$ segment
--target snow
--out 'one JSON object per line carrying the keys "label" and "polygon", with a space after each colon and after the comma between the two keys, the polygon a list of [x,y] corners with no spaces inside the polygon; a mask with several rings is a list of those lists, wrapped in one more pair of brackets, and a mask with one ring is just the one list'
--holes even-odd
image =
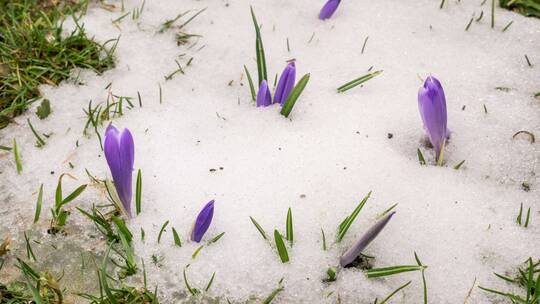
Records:
{"label": "snow", "polygon": [[[66,171],[79,180],[65,179],[64,190],[89,182],[85,169],[102,179],[110,175],[95,133],[82,134],[86,118],[81,108],[106,101],[109,82],[114,95],[135,97],[140,92],[143,104],[112,120],[117,127],[129,127],[135,139],[135,167],[143,172],[143,213],[129,222],[136,236],[135,253],[145,260],[150,285],[158,285],[161,302],[174,304],[188,295],[181,272],[187,263],[189,283],[202,289],[215,271],[216,276],[208,296],[240,302],[255,298],[264,299],[283,280],[284,289],[274,303],[337,303],[366,303],[380,300],[408,280],[413,282],[391,303],[418,303],[422,301],[422,281],[419,271],[371,280],[358,268],[339,269],[336,282],[323,284],[327,267],[339,265],[339,257],[374,223],[378,214],[397,202],[395,217],[364,253],[375,256],[374,267],[415,264],[414,251],[427,266],[429,303],[463,303],[474,282],[487,287],[510,288],[491,274],[511,270],[531,256],[537,258],[540,247],[539,204],[539,144],[511,136],[522,129],[540,135],[540,104],[533,96],[538,91],[540,22],[497,8],[495,29],[490,28],[489,4],[481,5],[481,1],[448,1],[441,11],[438,1],[343,1],[333,18],[323,22],[316,18],[322,3],[307,0],[289,1],[147,1],[140,19],[124,18],[117,26],[110,22],[124,14],[118,9],[111,13],[94,3],[82,20],[88,33],[101,42],[118,37],[117,67],[100,75],[76,70],[84,86],[66,82],[57,87],[42,86],[42,94],[51,101],[53,113],[41,122],[31,110],[0,132],[0,145],[10,145],[15,136],[23,157],[23,174],[17,175],[12,154],[0,151],[0,236],[9,235],[16,240],[29,227],[45,235],[49,214],[45,210],[40,224],[32,226],[38,186],[44,183],[44,210],[52,205],[58,176]],[[297,78],[311,72],[311,78],[288,120],[279,114],[279,105],[257,109],[252,102],[243,70],[244,63],[256,78],[254,31],[248,6],[252,4],[261,27],[271,82],[290,58],[296,58]],[[446,92],[451,140],[445,153],[446,167],[432,166],[434,155],[425,145],[416,97],[422,79],[431,74],[440,79]],[[284,233],[287,208],[292,207],[295,243],[289,251],[290,262],[282,265],[277,254],[259,234],[248,217],[252,215],[271,236],[274,228]],[[94,186],[76,200],[69,222],[67,240],[94,248],[76,234],[97,235],[93,227],[74,209],[105,201],[105,194]],[[190,257],[199,245],[188,241],[191,227],[201,207],[212,198],[216,200],[214,220],[203,241],[225,232],[219,241],[204,248],[195,260]],[[159,35],[160,24],[186,10],[208,9],[182,30],[203,36],[177,47],[173,29]],[[341,243],[334,243],[337,226],[371,189],[372,196]],[[385,72],[361,86],[338,95],[335,88],[365,73],[372,66]],[[521,204],[532,209],[532,222],[527,230],[514,222]],[[42,133],[53,133],[43,148],[36,148],[26,118]],[[495,299],[475,287],[467,303],[491,303]],[[184,243],[181,248],[174,246],[170,227],[175,227]],[[415,152],[420,146],[430,165],[420,166]],[[483,9],[483,19],[464,31],[473,12],[478,16]],[[177,69],[175,58],[185,69],[166,82],[164,77]],[[171,221],[159,245],[156,239],[163,222]],[[325,231],[330,250],[322,251],[321,227]],[[140,1],[125,1],[126,12],[141,6]],[[145,242],[139,239],[140,227],[146,231]],[[160,267],[151,262],[153,254],[160,258]],[[462,160],[466,161],[458,171],[451,168]],[[523,181],[531,185],[528,192],[522,190]],[[363,55],[361,51],[365,36],[369,36]],[[528,66],[523,55],[528,55],[534,67]],[[502,28],[513,19],[512,26],[502,33]],[[507,93],[495,87],[512,88]],[[159,86],[163,95],[160,105]]]}

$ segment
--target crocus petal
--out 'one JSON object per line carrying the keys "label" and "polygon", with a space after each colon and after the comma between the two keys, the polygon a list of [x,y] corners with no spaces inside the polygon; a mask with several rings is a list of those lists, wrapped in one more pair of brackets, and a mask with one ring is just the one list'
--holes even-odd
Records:
{"label": "crocus petal", "polygon": [[322,8],[319,14],[319,19],[323,20],[328,19],[332,16],[338,7],[341,1],[342,0],[328,0],[324,6]]}
{"label": "crocus petal", "polygon": [[124,129],[120,135],[119,131],[113,126],[110,124],[106,131],[104,145],[104,152],[114,183],[116,191],[128,216],[131,216],[132,182],[132,175],[134,159],[134,144],[132,135],[128,129]]}
{"label": "crocus petal", "polygon": [[211,223],[213,217],[214,209],[214,200],[210,200],[212,201],[208,202],[198,215],[193,228],[191,236],[191,240],[196,242],[200,242],[203,236],[209,227]]}
{"label": "crocus petal", "polygon": [[376,223],[359,239],[357,243],[346,252],[340,259],[340,264],[343,268],[353,262],[356,258],[377,236],[383,229],[390,220],[395,213],[396,212],[392,212],[387,215],[380,220]]}
{"label": "crocus petal", "polygon": [[284,104],[294,86],[295,82],[296,70],[294,61],[287,64],[280,77],[276,90],[274,94],[274,104],[279,102],[282,106]]}
{"label": "crocus petal", "polygon": [[271,105],[271,95],[266,80],[263,80],[260,85],[256,100],[257,107],[263,106],[264,107]]}
{"label": "crocus petal", "polygon": [[418,93],[418,102],[420,114],[428,137],[435,150],[437,160],[440,154],[441,148],[444,142],[448,137],[449,133],[447,129],[447,116],[446,101],[444,91],[439,81],[434,77],[430,76],[425,81],[423,87],[421,87]]}

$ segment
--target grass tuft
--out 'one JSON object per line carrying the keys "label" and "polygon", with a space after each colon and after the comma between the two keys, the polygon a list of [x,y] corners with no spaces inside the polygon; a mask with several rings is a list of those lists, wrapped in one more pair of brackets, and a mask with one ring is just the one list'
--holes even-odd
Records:
{"label": "grass tuft", "polygon": [[99,74],[115,65],[113,55],[115,47],[107,48],[108,42],[101,44],[87,37],[83,26],[78,23],[77,17],[73,16],[77,27],[66,36],[63,32],[62,22],[68,15],[84,9],[88,1],[81,1],[74,5],[71,1],[62,1],[57,4],[35,0],[21,0],[17,1],[0,1],[0,57],[0,128],[4,127],[9,123],[11,118],[25,111],[31,103],[40,97],[39,84],[57,85],[62,81],[70,78],[70,70],[74,68],[92,69]]}

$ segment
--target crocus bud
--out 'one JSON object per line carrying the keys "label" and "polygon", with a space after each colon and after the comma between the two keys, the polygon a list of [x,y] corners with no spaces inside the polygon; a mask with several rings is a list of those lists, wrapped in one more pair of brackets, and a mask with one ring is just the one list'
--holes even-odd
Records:
{"label": "crocus bud", "polygon": [[202,238],[208,229],[211,223],[213,217],[214,209],[214,200],[210,200],[212,201],[208,202],[198,215],[192,230],[191,236],[191,240],[196,242],[200,242]]}
{"label": "crocus bud", "polygon": [[436,160],[439,160],[443,146],[449,134],[447,127],[447,116],[446,101],[444,91],[439,81],[435,77],[429,76],[425,81],[423,87],[420,88],[418,94],[418,99],[419,111],[428,137],[436,152]]}
{"label": "crocus bud", "polygon": [[295,62],[291,60],[284,69],[280,77],[276,90],[274,94],[274,103],[279,103],[283,105],[287,99],[290,93],[294,86],[295,82],[295,77],[296,73]]}
{"label": "crocus bud", "polygon": [[360,254],[377,236],[383,229],[390,220],[395,213],[396,212],[392,212],[385,216],[371,227],[357,242],[354,246],[349,249],[340,259],[340,266],[345,267],[354,261]]}
{"label": "crocus bud", "polygon": [[256,101],[257,107],[261,107],[261,106],[265,107],[271,105],[271,95],[266,80],[264,80],[260,83],[259,92],[258,90]]}
{"label": "crocus bud", "polygon": [[112,124],[107,127],[105,134],[104,147],[104,152],[114,183],[115,188],[119,198],[128,216],[131,216],[132,182],[132,175],[134,160],[134,145],[133,138],[129,130],[126,128],[120,133]]}
{"label": "crocus bud", "polygon": [[319,14],[319,19],[323,20],[331,18],[331,17],[334,13],[338,7],[341,1],[342,0],[328,0],[324,6],[322,8]]}

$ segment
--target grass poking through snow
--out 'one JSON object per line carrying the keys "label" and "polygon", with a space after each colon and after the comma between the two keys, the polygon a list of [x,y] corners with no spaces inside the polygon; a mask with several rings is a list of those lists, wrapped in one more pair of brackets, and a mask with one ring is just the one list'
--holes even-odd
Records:
{"label": "grass poking through snow", "polygon": [[114,66],[113,54],[115,49],[115,40],[108,41],[103,44],[98,43],[87,36],[81,24],[77,22],[77,17],[73,15],[77,28],[66,35],[63,32],[62,21],[70,14],[86,9],[87,1],[82,1],[77,4],[68,4],[62,1],[58,4],[35,0],[20,0],[16,1],[0,1],[0,57],[0,128],[4,127],[9,123],[11,118],[23,112],[34,101],[40,97],[38,86],[42,84],[58,85],[62,81],[70,78],[70,70],[74,68],[85,68],[100,73]]}

